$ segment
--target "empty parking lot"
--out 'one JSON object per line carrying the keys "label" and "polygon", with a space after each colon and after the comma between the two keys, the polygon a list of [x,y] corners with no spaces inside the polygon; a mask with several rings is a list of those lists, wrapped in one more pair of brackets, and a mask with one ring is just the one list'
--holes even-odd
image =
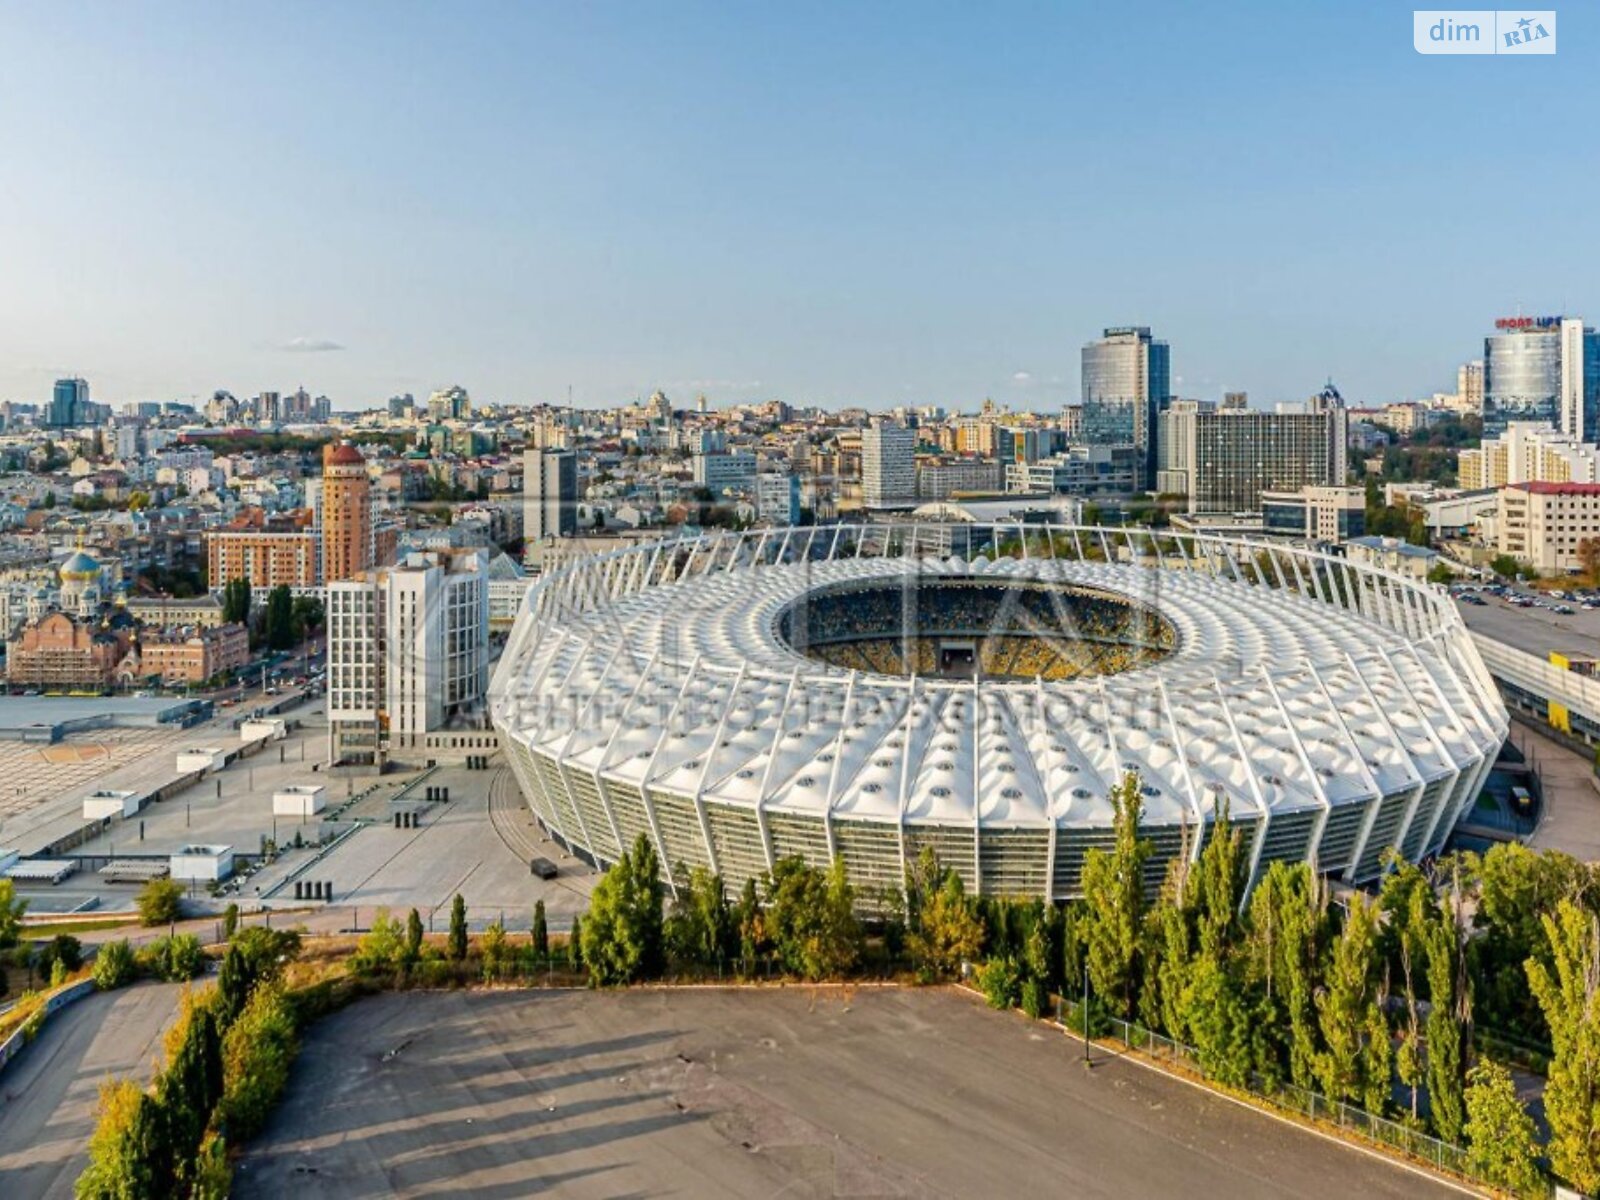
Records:
{"label": "empty parking lot", "polygon": [[276,1118],[240,1166],[237,1196],[368,1197],[462,1194],[497,1197],[996,1195],[1322,1197],[1334,1186],[1347,1195],[1413,1197],[1453,1194],[1445,1185],[1116,1059],[1086,1071],[1074,1043],[1043,1026],[986,1011],[963,994],[934,990],[793,990],[411,993],[363,1001],[312,1030]]}

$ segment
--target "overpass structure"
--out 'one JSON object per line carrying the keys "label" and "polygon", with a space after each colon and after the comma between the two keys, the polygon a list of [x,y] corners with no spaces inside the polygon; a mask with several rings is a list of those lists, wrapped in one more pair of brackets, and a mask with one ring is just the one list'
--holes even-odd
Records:
{"label": "overpass structure", "polygon": [[1508,707],[1544,720],[1555,729],[1593,748],[1600,747],[1600,678],[1579,673],[1549,659],[1517,648],[1480,632],[1473,632],[1472,636],[1482,660],[1499,687]]}

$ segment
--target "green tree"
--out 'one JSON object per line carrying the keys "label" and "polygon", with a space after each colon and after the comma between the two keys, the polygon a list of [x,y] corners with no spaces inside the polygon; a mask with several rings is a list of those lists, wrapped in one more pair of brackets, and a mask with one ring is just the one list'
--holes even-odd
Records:
{"label": "green tree", "polygon": [[139,950],[136,959],[142,971],[154,977],[169,982],[182,982],[195,978],[205,969],[206,958],[198,938],[192,934],[179,934],[174,936],[159,938]]}
{"label": "green tree", "polygon": [[[406,960],[406,933],[399,920],[391,916],[386,908],[380,908],[373,917],[368,930],[360,939],[351,964],[358,972],[377,973],[398,970]],[[464,950],[459,958],[452,952],[451,957],[458,961],[466,956]],[[454,923],[452,919],[452,939],[454,935]]]}
{"label": "green tree", "polygon": [[1480,934],[1468,942],[1469,966],[1475,985],[1473,1006],[1485,1025],[1538,1044],[1549,1040],[1549,1031],[1538,1003],[1525,984],[1524,961],[1531,955],[1549,963],[1550,947],[1541,921],[1565,897],[1591,912],[1600,909],[1600,889],[1594,869],[1568,855],[1553,851],[1537,852],[1515,842],[1495,846],[1480,857],[1467,858],[1461,867],[1477,879],[1477,902],[1472,922]]}
{"label": "green tree", "polygon": [[1015,959],[1008,955],[991,957],[980,966],[976,973],[976,981],[980,991],[984,994],[990,1007],[1000,1010],[1013,1008],[1019,1000],[1021,985],[1021,972]]}
{"label": "green tree", "polygon": [[297,643],[294,623],[292,594],[287,584],[279,584],[270,590],[267,597],[264,622],[266,643],[271,650],[287,650]]}
{"label": "green tree", "polygon": [[418,909],[412,908],[407,915],[403,961],[407,967],[413,966],[420,959],[423,940],[423,926]]}
{"label": "green tree", "polygon": [[497,920],[488,925],[480,939],[479,947],[482,965],[482,975],[485,982],[493,982],[499,979],[506,965],[508,953],[507,938],[504,926]]}
{"label": "green tree", "polygon": [[1471,1071],[1465,1097],[1469,1168],[1478,1178],[1517,1197],[1543,1197],[1548,1193],[1537,1161],[1539,1152],[1534,1123],[1518,1098],[1513,1080],[1506,1067],[1484,1058]]}
{"label": "green tree", "polygon": [[20,939],[23,917],[28,906],[28,900],[16,897],[14,881],[8,878],[0,878],[0,950],[17,945]]}
{"label": "green tree", "polygon": [[296,641],[302,640],[321,628],[325,622],[325,614],[323,602],[315,596],[302,595],[294,597],[292,611],[292,628]]}
{"label": "green tree", "polygon": [[180,1180],[190,1180],[192,1167],[213,1111],[223,1095],[223,1072],[221,1038],[212,1006],[191,996],[177,1023],[167,1035],[167,1065],[157,1081],[156,1096]]}
{"label": "green tree", "polygon": [[262,1128],[287,1083],[296,1044],[296,1024],[281,985],[272,981],[258,988],[225,1035],[222,1052],[223,1064],[222,1125],[237,1142],[250,1138]]}
{"label": "green tree", "polygon": [[531,951],[539,963],[547,962],[550,954],[548,928],[544,901],[540,898],[535,905],[531,933]]}
{"label": "green tree", "polygon": [[141,888],[136,901],[142,923],[147,926],[170,925],[180,917],[183,892],[181,885],[169,878],[151,879]]}
{"label": "green tree", "polygon": [[1118,1016],[1129,1017],[1138,987],[1139,954],[1144,917],[1144,865],[1151,852],[1151,843],[1137,835],[1143,806],[1139,774],[1130,771],[1109,793],[1113,808],[1114,845],[1110,853],[1092,847],[1085,854],[1082,885],[1087,905],[1084,930],[1091,984],[1103,1003]]}
{"label": "green tree", "polygon": [[776,862],[767,887],[766,921],[776,954],[786,970],[809,980],[837,977],[856,966],[864,941],[862,928],[854,913],[854,892],[847,879],[842,859],[836,860],[826,872],[807,866],[799,856],[792,856]]}
{"label": "green tree", "polygon": [[465,901],[459,892],[453,896],[447,942],[448,957],[453,961],[462,962],[467,956],[468,942]]}
{"label": "green tree", "polygon": [[581,916],[575,914],[572,920],[571,929],[567,939],[566,950],[568,966],[573,970],[582,969],[584,965],[583,946],[583,924]]}
{"label": "green tree", "polygon": [[581,951],[594,983],[603,986],[624,984],[658,976],[664,961],[663,893],[659,878],[659,862],[649,838],[641,834],[630,851],[625,852],[600,880],[591,896],[588,919],[583,925]]}
{"label": "green tree", "polygon": [[78,1200],[140,1200],[172,1194],[173,1188],[164,1125],[154,1100],[130,1079],[104,1083],[101,1087],[96,1125],[88,1145],[89,1163],[74,1185]]}
{"label": "green tree", "polygon": [[234,624],[248,624],[252,599],[252,590],[248,578],[227,581],[224,586],[222,596],[222,618],[224,622]]}
{"label": "green tree", "polygon": [[223,924],[223,937],[225,941],[231,941],[239,927],[240,911],[237,903],[230,902],[224,911]]}
{"label": "green tree", "polygon": [[136,972],[134,956],[127,939],[120,939],[102,945],[95,958],[93,970],[93,978],[99,990],[110,991],[133,982]]}
{"label": "green tree", "polygon": [[1344,925],[1332,948],[1325,988],[1315,997],[1324,1050],[1317,1058],[1317,1076],[1330,1099],[1357,1101],[1374,1114],[1381,1114],[1389,1090],[1392,1044],[1383,1011],[1384,991],[1379,972],[1377,948],[1377,909],[1362,893],[1352,894]]}
{"label": "green tree", "polygon": [[768,951],[768,941],[765,929],[764,913],[760,903],[756,878],[748,876],[742,889],[740,898],[734,916],[739,942],[739,958],[742,971],[748,975],[755,973],[757,965]]}
{"label": "green tree", "polygon": [[1541,919],[1549,946],[1549,963],[1531,957],[1526,964],[1527,979],[1549,1027],[1554,1051],[1544,1093],[1545,1111],[1550,1130],[1548,1150],[1553,1171],[1578,1191],[1591,1195],[1600,1190],[1600,920],[1566,898]]}
{"label": "green tree", "polygon": [[675,961],[686,966],[721,967],[726,960],[737,953],[737,930],[721,877],[698,865],[691,870],[684,886],[680,887],[665,925],[664,934],[668,952]]}
{"label": "green tree", "polygon": [[976,960],[982,951],[983,927],[976,914],[976,906],[972,898],[966,895],[960,874],[951,869],[942,867],[932,893],[921,903],[920,916],[908,940],[911,955],[920,973],[929,978],[946,978],[954,974],[964,962]]}
{"label": "green tree", "polygon": [[1424,959],[1430,1005],[1425,1024],[1427,1083],[1432,1124],[1439,1137],[1452,1143],[1459,1142],[1465,1120],[1466,1052],[1469,1043],[1472,1018],[1472,992],[1463,949],[1459,881],[1452,882],[1451,904],[1420,928],[1420,949]]}
{"label": "green tree", "polygon": [[82,946],[77,938],[69,934],[56,934],[39,949],[36,961],[36,969],[42,974],[49,975],[58,963],[67,974],[76,970],[82,965]]}
{"label": "green tree", "polygon": [[1265,1025],[1283,1031],[1280,1062],[1296,1086],[1307,1088],[1315,1086],[1318,1045],[1318,1023],[1313,999],[1320,985],[1319,967],[1326,930],[1326,890],[1307,864],[1290,864],[1281,861],[1273,863],[1253,890],[1247,916],[1247,971],[1261,995]]}

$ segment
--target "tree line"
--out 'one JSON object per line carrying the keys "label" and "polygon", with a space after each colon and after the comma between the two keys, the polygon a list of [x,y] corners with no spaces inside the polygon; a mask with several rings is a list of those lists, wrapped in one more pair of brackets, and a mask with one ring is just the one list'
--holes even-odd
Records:
{"label": "tree line", "polygon": [[[642,836],[598,882],[580,936],[590,983],[609,987],[711,968],[748,976],[775,971],[810,980],[848,977],[875,962],[909,969],[925,981],[949,978],[968,964],[990,1003],[1043,1016],[1053,1001],[1088,1008],[1092,1025],[1112,1017],[1140,1024],[1191,1048],[1202,1072],[1221,1085],[1271,1091],[1290,1086],[1394,1120],[1462,1147],[1479,1178],[1506,1190],[1543,1194],[1542,1157],[1563,1180],[1589,1193],[1600,1189],[1600,910],[1600,869],[1513,844],[1445,857],[1426,871],[1390,852],[1376,895],[1353,891],[1335,900],[1326,881],[1305,863],[1271,862],[1246,896],[1248,865],[1243,830],[1221,810],[1198,854],[1179,854],[1153,896],[1145,886],[1152,842],[1140,834],[1141,790],[1131,773],[1112,791],[1114,842],[1086,853],[1080,902],[970,896],[958,875],[927,850],[910,868],[903,891],[862,893],[850,883],[839,859],[826,869],[785,858],[730,898],[720,878],[703,868],[676,871],[670,900],[654,847]],[[1551,1138],[1541,1147],[1507,1065],[1482,1049],[1501,1042],[1519,1049],[1527,1067],[1549,1073],[1544,1098]]]}
{"label": "tree line", "polygon": [[[164,1065],[148,1088],[126,1079],[103,1085],[98,1120],[89,1143],[89,1163],[74,1185],[79,1200],[120,1200],[125,1197],[188,1197],[194,1200],[225,1200],[232,1181],[227,1148],[259,1131],[285,1086],[296,1047],[298,1017],[279,980],[284,965],[300,953],[298,933],[254,927],[236,932],[222,957],[216,983],[201,990],[184,990],[179,1017],[164,1038]],[[135,977],[137,961],[124,941],[103,947],[94,967],[101,988],[120,986]]]}

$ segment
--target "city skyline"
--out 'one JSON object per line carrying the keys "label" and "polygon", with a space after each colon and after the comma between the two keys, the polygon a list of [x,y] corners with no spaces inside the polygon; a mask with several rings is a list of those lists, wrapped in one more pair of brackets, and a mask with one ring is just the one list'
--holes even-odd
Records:
{"label": "city skyline", "polygon": [[[1173,391],[1206,399],[1243,389],[1260,403],[1301,398],[1331,374],[1356,404],[1445,391],[1498,315],[1586,311],[1600,249],[1559,232],[1548,198],[1595,191],[1595,164],[1573,153],[1596,92],[1577,53],[1520,61],[1416,56],[1405,11],[1366,3],[1327,10],[1246,4],[1220,14],[1162,5],[1129,22],[1082,10],[1030,15],[1026,42],[1005,18],[903,8],[725,15],[709,8],[497,9],[471,23],[440,10],[284,7],[267,14],[18,7],[5,15],[12,94],[0,117],[15,183],[0,195],[10,269],[0,285],[0,398],[40,404],[56,378],[82,374],[109,403],[307,386],[355,409],[459,379],[488,401],[609,406],[654,389],[724,403],[778,397],[800,405],[970,404],[982,396],[1040,410],[1078,399],[1079,348],[1110,324],[1147,324],[1173,345]],[[1473,149],[1513,127],[1521,189],[1474,187]],[[1562,28],[1580,51],[1590,31],[1575,11]]]}

